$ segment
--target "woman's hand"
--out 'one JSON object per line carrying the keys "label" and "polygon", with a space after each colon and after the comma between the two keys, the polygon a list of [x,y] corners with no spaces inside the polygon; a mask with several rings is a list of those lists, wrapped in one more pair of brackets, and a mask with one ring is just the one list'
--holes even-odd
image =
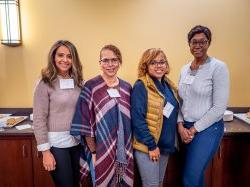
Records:
{"label": "woman's hand", "polygon": [[153,151],[149,151],[149,156],[150,160],[154,161],[158,161],[160,157],[160,151],[158,147],[154,150]]}
{"label": "woman's hand", "polygon": [[185,144],[187,144],[191,142],[194,136],[189,130],[190,129],[188,129],[183,126],[183,123],[179,123],[178,126],[178,131],[182,140]]}
{"label": "woman's hand", "polygon": [[53,155],[50,151],[51,150],[47,150],[42,152],[43,156],[43,165],[45,169],[45,170],[50,171],[55,170],[56,166],[56,162]]}
{"label": "woman's hand", "polygon": [[190,128],[189,131],[192,137],[193,136],[194,137],[197,132],[197,131],[194,126]]}

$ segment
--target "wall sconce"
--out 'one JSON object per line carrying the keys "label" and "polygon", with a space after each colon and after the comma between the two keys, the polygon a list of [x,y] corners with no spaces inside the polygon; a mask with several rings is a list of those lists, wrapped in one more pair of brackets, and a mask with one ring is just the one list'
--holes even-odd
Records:
{"label": "wall sconce", "polygon": [[12,46],[17,46],[21,45],[22,42],[21,37],[20,18],[19,0],[0,0],[0,14],[1,18],[2,36],[1,43],[5,45]]}

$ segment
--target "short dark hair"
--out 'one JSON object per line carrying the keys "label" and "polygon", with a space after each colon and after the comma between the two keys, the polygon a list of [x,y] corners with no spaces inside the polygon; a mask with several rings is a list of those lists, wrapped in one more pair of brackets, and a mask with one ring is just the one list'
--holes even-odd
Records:
{"label": "short dark hair", "polygon": [[101,49],[100,54],[100,61],[101,59],[102,51],[105,50],[109,50],[113,52],[114,54],[115,55],[116,55],[121,65],[122,63],[122,55],[118,47],[114,46],[116,45],[108,44],[110,45],[106,45]]}
{"label": "short dark hair", "polygon": [[209,28],[205,26],[199,25],[198,25],[194,27],[189,31],[187,38],[188,36],[188,42],[189,44],[191,40],[194,36],[194,35],[202,33],[205,34],[206,38],[208,39],[208,43],[210,44],[212,39],[212,34]]}

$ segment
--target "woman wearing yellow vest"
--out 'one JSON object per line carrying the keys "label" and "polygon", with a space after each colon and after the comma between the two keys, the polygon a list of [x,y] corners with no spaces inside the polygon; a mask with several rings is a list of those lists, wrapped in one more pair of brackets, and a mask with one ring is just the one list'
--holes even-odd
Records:
{"label": "woman wearing yellow vest", "polygon": [[134,139],[133,146],[135,150],[134,153],[138,168],[141,176],[143,187],[158,187],[162,185],[168,161],[169,154],[175,152],[175,138],[177,121],[179,106],[178,102],[176,98],[177,90],[173,83],[168,79],[166,75],[169,74],[170,68],[165,54],[160,48],[151,48],[144,52],[139,63],[138,72],[138,79],[134,85],[131,98],[131,110],[132,124],[134,135]]}

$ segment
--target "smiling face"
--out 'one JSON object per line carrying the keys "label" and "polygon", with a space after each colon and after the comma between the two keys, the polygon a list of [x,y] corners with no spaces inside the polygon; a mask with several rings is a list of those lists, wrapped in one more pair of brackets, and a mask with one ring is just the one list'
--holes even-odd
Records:
{"label": "smiling face", "polygon": [[103,73],[103,77],[104,76],[108,78],[112,78],[115,77],[120,66],[120,62],[116,55],[115,55],[113,51],[107,49],[103,49],[105,50],[101,51],[100,62],[100,66]]}
{"label": "smiling face", "polygon": [[152,61],[148,63],[148,74],[153,77],[158,78],[156,79],[161,80],[163,76],[167,73],[168,67],[167,60],[166,60],[164,55],[162,53],[158,53],[160,54],[156,56]]}
{"label": "smiling face", "polygon": [[207,54],[207,51],[209,47],[209,42],[205,34],[203,33],[198,33],[200,34],[195,34],[192,39],[191,39],[189,44],[190,48],[190,52],[191,52],[195,59],[202,59],[206,58]]}
{"label": "smiling face", "polygon": [[56,67],[58,71],[58,75],[59,74],[64,76],[69,74],[69,71],[72,66],[72,56],[68,48],[67,47],[62,45],[63,46],[58,47],[58,50],[57,48],[56,53],[54,59]]}

